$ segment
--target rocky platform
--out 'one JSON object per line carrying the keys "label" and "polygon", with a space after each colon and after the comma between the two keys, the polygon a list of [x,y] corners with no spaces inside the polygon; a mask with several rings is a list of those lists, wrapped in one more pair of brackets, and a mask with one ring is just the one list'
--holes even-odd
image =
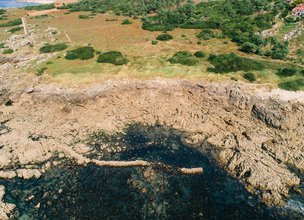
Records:
{"label": "rocky platform", "polygon": [[33,85],[33,77],[25,74],[15,74],[11,71],[1,71],[0,100],[1,107],[0,116],[0,178],[13,178],[17,176],[23,178],[39,178],[41,174],[56,164],[56,160],[50,158],[59,157],[73,158],[80,164],[86,164],[89,160],[84,156],[88,149],[82,141],[92,133],[102,130],[112,133],[122,130],[129,123],[160,124],[184,131],[183,142],[207,154],[232,176],[240,180],[249,192],[259,195],[266,205],[283,205],[291,190],[304,195],[299,186],[303,180],[304,162],[304,102],[298,100],[286,101],[267,95],[255,86],[251,86],[235,82],[219,83],[209,83],[196,81],[159,79],[142,81],[135,80],[106,81],[99,84],[83,86],[79,88],[42,83],[36,77]]}

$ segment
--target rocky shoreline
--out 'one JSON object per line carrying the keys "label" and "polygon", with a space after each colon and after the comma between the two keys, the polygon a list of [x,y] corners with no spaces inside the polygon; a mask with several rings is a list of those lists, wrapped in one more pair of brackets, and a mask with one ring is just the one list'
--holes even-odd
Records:
{"label": "rocky shoreline", "polygon": [[[94,84],[78,86],[61,85],[54,83],[48,83],[39,77],[17,71],[14,69],[27,64],[38,57],[26,56],[22,58],[12,57],[0,59],[0,106],[0,177],[11,179],[17,177],[26,179],[38,178],[45,172],[59,163],[55,158],[71,158],[81,165],[87,165],[88,161],[86,154],[90,149],[82,142],[91,134],[98,131],[113,133],[120,131],[128,124],[137,123],[152,125],[158,124],[185,132],[182,142],[206,154],[230,175],[240,181],[249,192],[258,196],[268,206],[284,206],[292,191],[303,196],[303,188],[300,187],[303,182],[304,158],[304,93],[290,93],[277,90],[271,93],[261,86],[234,82],[210,83],[198,80],[170,79],[138,80],[134,79],[110,80]],[[0,204],[0,209],[8,206]],[[112,146],[114,152],[118,147]],[[97,165],[103,162],[95,161]]]}
{"label": "rocky shoreline", "polygon": [[263,99],[251,93],[250,89],[238,84],[193,82],[185,80],[172,80],[160,79],[147,81],[133,80],[111,81],[81,89],[59,87],[55,85],[45,85],[41,84],[20,88],[15,92],[13,87],[2,89],[1,96],[2,109],[0,116],[1,127],[0,143],[1,147],[0,154],[1,178],[12,178],[16,176],[26,178],[37,178],[50,167],[48,160],[56,154],[66,157],[74,158],[80,164],[86,163],[83,155],[87,149],[79,140],[95,131],[102,130],[113,132],[119,131],[127,124],[138,122],[152,125],[157,123],[190,133],[184,140],[188,144],[201,151],[207,152],[231,175],[239,179],[250,192],[260,195],[264,202],[269,205],[284,205],[284,198],[288,196],[289,190],[294,189],[301,184],[301,174],[304,168],[304,145],[302,137],[304,136],[304,105],[296,101],[283,101],[270,98]]}

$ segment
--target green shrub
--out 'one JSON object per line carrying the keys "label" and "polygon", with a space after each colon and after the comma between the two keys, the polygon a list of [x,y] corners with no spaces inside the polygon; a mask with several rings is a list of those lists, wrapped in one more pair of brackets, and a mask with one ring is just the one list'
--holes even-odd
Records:
{"label": "green shrub", "polygon": [[173,37],[173,36],[169,34],[165,34],[167,33],[159,35],[156,39],[160,41],[168,41],[174,38]]}
{"label": "green shrub", "polygon": [[46,45],[40,48],[40,52],[43,53],[50,53],[52,52],[65,50],[68,46],[64,43],[59,43],[61,44]]}
{"label": "green shrub", "polygon": [[304,50],[302,49],[298,49],[296,52],[297,55],[301,57],[302,56],[304,56]]}
{"label": "green shrub", "polygon": [[152,45],[157,45],[158,43],[158,41],[157,40],[153,40],[151,41]]}
{"label": "green shrub", "polygon": [[88,15],[79,15],[78,18],[81,19],[89,19],[92,18]]}
{"label": "green shrub", "polygon": [[86,60],[90,59],[94,57],[94,53],[95,51],[92,47],[88,46],[84,47],[78,48],[74,50],[68,51],[65,57],[65,59],[70,60],[74,60],[78,59],[82,60]]}
{"label": "green shrub", "polygon": [[5,43],[1,42],[3,43],[0,43],[0,48],[5,48]]}
{"label": "green shrub", "polygon": [[97,61],[99,63],[110,63],[116,65],[123,65],[128,63],[129,62],[127,58],[125,58],[121,52],[114,51],[110,51],[99,55]]}
{"label": "green shrub", "polygon": [[143,30],[154,31],[171,31],[175,29],[175,26],[171,25],[157,24],[155,24],[143,23],[142,28]]}
{"label": "green shrub", "polygon": [[302,79],[293,80],[289,81],[280,83],[278,85],[279,88],[290,91],[297,91],[301,89],[304,89],[304,78]]}
{"label": "green shrub", "polygon": [[177,52],[173,57],[168,60],[171,64],[175,64],[177,63],[188,66],[193,66],[197,64],[198,62],[193,56],[190,52],[184,51],[179,51],[181,52]]}
{"label": "green shrub", "polygon": [[210,55],[209,59],[208,59],[214,66],[214,68],[210,68],[207,70],[215,72],[220,73],[234,72],[243,70],[244,71],[257,70],[261,70],[265,68],[265,67],[261,62],[251,59],[238,56],[233,53],[229,53],[231,54]]}
{"label": "green shrub", "polygon": [[7,27],[14,26],[22,24],[22,20],[20,19],[16,19],[2,24],[0,24],[0,27]]}
{"label": "green shrub", "polygon": [[7,11],[4,9],[0,9],[0,15],[2,15],[6,13]]}
{"label": "green shrub", "polygon": [[206,56],[206,54],[202,51],[198,51],[194,53],[194,55],[195,57],[202,58]]}
{"label": "green shrub", "polygon": [[43,4],[41,5],[31,6],[27,6],[23,9],[28,10],[36,10],[41,11],[46,10],[53,9],[55,8],[55,4]]}
{"label": "green shrub", "polygon": [[247,42],[243,44],[242,45],[240,49],[242,52],[249,53],[256,53],[256,52],[258,48],[258,46],[253,43]]}
{"label": "green shrub", "polygon": [[36,75],[39,76],[44,75],[42,74],[46,71],[44,70],[47,70],[47,67],[43,67],[36,70]]}
{"label": "green shrub", "polygon": [[132,22],[128,19],[124,19],[121,24],[124,25],[129,25],[133,23],[134,22]]}
{"label": "green shrub", "polygon": [[298,72],[298,70],[293,68],[280,68],[277,72],[276,74],[279,76],[284,77],[289,77],[297,74]]}
{"label": "green shrub", "polygon": [[23,29],[22,27],[15,27],[13,28],[12,28],[6,32],[10,33],[14,33]]}
{"label": "green shrub", "polygon": [[256,81],[256,78],[254,74],[250,72],[248,72],[244,74],[243,77],[245,79],[249,81],[249,82],[253,82]]}
{"label": "green shrub", "polygon": [[0,16],[0,20],[7,20],[9,18],[6,16]]}
{"label": "green shrub", "polygon": [[208,40],[214,37],[215,36],[212,30],[208,29],[204,29],[206,30],[202,30],[198,35],[197,33],[197,38],[203,39],[204,40]]}
{"label": "green shrub", "polygon": [[5,49],[3,52],[3,54],[12,54],[14,51],[11,49]]}
{"label": "green shrub", "polygon": [[275,43],[274,47],[265,54],[267,56],[269,56],[274,59],[285,59],[287,56],[289,51],[288,47],[288,43]]}

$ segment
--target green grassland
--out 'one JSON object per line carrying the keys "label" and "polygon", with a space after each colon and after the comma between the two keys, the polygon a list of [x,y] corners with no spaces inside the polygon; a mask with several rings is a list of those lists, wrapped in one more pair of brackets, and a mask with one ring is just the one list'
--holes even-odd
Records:
{"label": "green grassland", "polygon": [[[218,15],[222,26],[210,28],[204,32],[209,34],[199,39],[200,33],[207,28],[199,28],[201,24],[190,27],[186,25],[187,20],[175,26],[170,20],[166,20],[172,27],[165,34],[163,30],[150,31],[143,28],[145,22],[152,27],[154,22],[160,22],[158,17],[161,12],[156,12],[156,15],[148,15],[143,12],[135,12],[130,15],[122,11],[118,13],[109,6],[101,13],[97,11],[75,10],[75,6],[71,7],[69,14],[66,10],[59,11],[48,16],[42,16],[38,18],[28,19],[28,23],[40,33],[50,27],[58,29],[55,45],[64,43],[68,46],[60,50],[48,48],[47,52],[56,53],[48,62],[22,70],[34,73],[39,69],[43,69],[42,77],[48,80],[53,80],[63,82],[93,82],[97,80],[116,78],[141,78],[148,79],[157,77],[197,79],[201,78],[209,81],[238,80],[249,82],[243,75],[249,71],[241,69],[231,72],[220,73],[209,71],[214,67],[210,61],[210,55],[228,54],[233,53],[237,56],[250,59],[263,64],[263,68],[249,70],[256,78],[252,83],[267,84],[289,90],[304,90],[304,86],[301,80],[304,76],[300,74],[286,77],[279,76],[277,73],[279,68],[288,68],[303,69],[303,58],[295,52],[303,46],[304,38],[303,33],[289,42],[287,54],[281,59],[273,59],[271,54],[267,55],[267,50],[273,50],[279,46],[284,50],[282,40],[285,34],[293,30],[297,25],[304,24],[304,20],[300,20],[295,23],[285,23],[280,17],[281,26],[275,33],[278,43],[271,39],[265,43],[256,45],[263,53],[255,51],[248,53],[240,51],[242,44],[255,39],[240,37],[235,40],[225,28],[228,24],[224,23],[226,17]],[[123,65],[118,65],[97,62],[99,55],[110,51],[119,51],[128,61]],[[202,51],[207,55],[203,58],[191,57],[196,61],[191,65],[186,65],[182,62],[170,62],[170,58],[182,50],[193,54],[198,51]],[[88,46],[94,49],[94,55],[85,60],[69,60],[65,58],[69,51]],[[204,15],[206,20],[214,21],[214,17],[206,7],[217,9],[217,5],[211,2],[206,6],[196,6],[195,13],[201,15],[191,15],[191,19]],[[24,16],[24,9],[12,9],[7,12],[7,20],[0,20],[0,25]],[[15,27],[0,27],[0,43],[15,33],[6,33],[6,31]],[[157,37],[164,34],[172,35],[172,39],[165,41],[158,41]],[[41,47],[32,47],[26,51],[39,55]],[[256,17],[255,10],[252,14],[244,15],[244,20],[251,16]],[[41,34],[41,41],[48,43],[48,39]],[[261,25],[261,29],[268,29],[269,23]],[[91,17],[89,19],[79,19],[79,15]],[[127,25],[123,24],[126,19],[131,22]],[[65,34],[72,40],[69,42]],[[233,22],[228,25],[234,26]],[[173,13],[175,9],[170,9]]]}

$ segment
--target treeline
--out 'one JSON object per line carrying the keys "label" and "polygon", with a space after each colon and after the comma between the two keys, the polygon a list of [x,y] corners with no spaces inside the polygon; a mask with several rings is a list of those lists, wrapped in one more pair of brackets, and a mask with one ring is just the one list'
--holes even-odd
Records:
{"label": "treeline", "polygon": [[167,9],[175,7],[186,0],[81,0],[80,2],[61,7],[61,8],[70,9],[71,12],[82,11],[91,11],[97,13],[104,13],[108,11],[113,11],[116,15],[137,16],[143,16],[157,11],[162,8],[167,8]]}

